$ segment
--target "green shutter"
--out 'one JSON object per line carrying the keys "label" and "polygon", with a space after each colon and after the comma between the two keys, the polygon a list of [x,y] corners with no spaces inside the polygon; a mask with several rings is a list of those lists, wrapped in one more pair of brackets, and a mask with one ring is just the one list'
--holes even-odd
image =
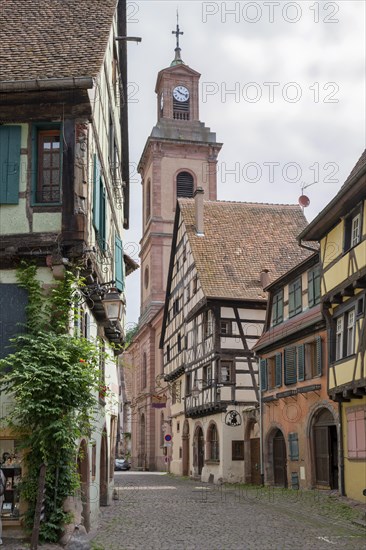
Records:
{"label": "green shutter", "polygon": [[275,357],[275,386],[279,388],[282,384],[282,355],[281,353],[277,353]]}
{"label": "green shutter", "polygon": [[294,315],[295,311],[295,291],[294,284],[291,284],[289,287],[289,316],[290,316]]}
{"label": "green shutter", "polygon": [[314,304],[318,304],[320,301],[321,289],[321,285],[320,268],[317,268],[314,275]]}
{"label": "green shutter", "polygon": [[124,289],[123,265],[123,248],[121,239],[117,235],[115,238],[115,281],[116,287],[119,292],[122,292]]}
{"label": "green shutter", "polygon": [[285,383],[286,385],[295,384],[297,380],[296,363],[296,347],[290,347],[285,349],[284,361]]}
{"label": "green shutter", "polygon": [[261,359],[260,362],[260,381],[261,391],[263,391],[267,390],[267,360],[265,359]]}
{"label": "green shutter", "polygon": [[309,271],[308,274],[308,302],[309,308],[314,306],[315,302],[314,289],[314,271]]}
{"label": "green shutter", "polygon": [[305,378],[305,355],[304,344],[303,344],[297,347],[297,359],[298,379],[299,381],[303,381]]}
{"label": "green shutter", "polygon": [[100,231],[100,224],[101,214],[100,210],[101,204],[101,198],[100,194],[101,188],[100,184],[101,172],[101,168],[99,160],[97,155],[95,153],[94,158],[94,168],[93,191],[93,224],[96,230],[96,231]]}
{"label": "green shutter", "polygon": [[21,142],[21,126],[0,126],[0,204],[19,204],[19,190]]}
{"label": "green shutter", "polygon": [[294,461],[299,459],[299,451],[298,438],[298,434],[296,433],[289,433],[288,437],[289,449],[289,458]]}
{"label": "green shutter", "polygon": [[100,179],[100,234],[101,242],[103,250],[107,249],[106,248],[106,191],[103,184],[102,179]]}
{"label": "green shutter", "polygon": [[322,374],[322,340],[320,336],[319,335],[316,339],[316,371],[317,375],[321,376]]}

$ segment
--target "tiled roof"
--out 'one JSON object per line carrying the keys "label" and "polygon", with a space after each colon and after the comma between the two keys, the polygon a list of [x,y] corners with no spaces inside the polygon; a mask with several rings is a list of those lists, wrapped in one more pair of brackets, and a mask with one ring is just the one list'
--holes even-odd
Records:
{"label": "tiled roof", "polygon": [[116,6],[117,0],[0,0],[0,81],[17,80],[26,80],[69,77],[96,76],[101,68]]}
{"label": "tiled roof", "polygon": [[260,281],[261,270],[268,270],[270,283],[309,256],[311,252],[300,247],[296,239],[297,235],[308,224],[301,209],[298,205],[265,204],[216,201],[204,201],[204,237],[197,236],[195,230],[195,220],[194,199],[179,199],[179,203],[202,288],[206,297],[217,297],[233,299],[261,299],[265,298]]}

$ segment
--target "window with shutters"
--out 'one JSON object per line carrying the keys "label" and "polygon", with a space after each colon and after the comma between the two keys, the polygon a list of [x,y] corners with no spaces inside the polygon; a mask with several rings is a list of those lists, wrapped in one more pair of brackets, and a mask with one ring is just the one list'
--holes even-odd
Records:
{"label": "window with shutters", "polygon": [[102,179],[100,162],[97,155],[94,155],[94,167],[93,190],[93,224],[96,234],[96,240],[101,250],[106,250],[107,246],[106,239],[106,191]]}
{"label": "window with shutters", "polygon": [[177,188],[176,187],[177,193],[177,197],[193,198],[194,182],[193,176],[189,173],[184,171],[178,174],[176,182]]}
{"label": "window with shutters", "polygon": [[305,357],[305,380],[311,379],[318,374],[317,365],[316,342],[309,342],[304,345]]}
{"label": "window with shutters", "polygon": [[289,347],[284,349],[284,381],[285,385],[289,385],[297,383],[297,374],[296,351],[296,347]]}
{"label": "window with shutters", "polygon": [[300,277],[290,284],[289,285],[289,317],[293,317],[302,311],[302,288],[301,279]]}
{"label": "window with shutters", "polygon": [[362,231],[362,214],[363,206],[362,204],[355,209],[345,220],[345,225],[344,248],[344,252],[355,246],[361,241]]}
{"label": "window with shutters", "polygon": [[261,359],[260,362],[260,387],[261,391],[266,391],[267,389],[267,360],[265,359]]}
{"label": "window with shutters", "polygon": [[61,177],[62,145],[60,133],[60,129],[45,129],[37,128],[37,132],[36,170],[35,168],[36,175],[35,198],[34,202],[37,204],[59,204],[61,201]]}
{"label": "window with shutters", "polygon": [[12,126],[4,125],[0,127],[0,204],[19,204],[20,164],[21,146],[21,126]]}
{"label": "window with shutters", "polygon": [[320,268],[316,266],[316,268],[308,272],[308,304],[310,308],[320,303]]}
{"label": "window with shutters", "polygon": [[123,248],[121,239],[116,235],[115,238],[115,285],[118,291],[121,292],[124,290],[124,269],[123,252]]}
{"label": "window with shutters", "polygon": [[366,459],[366,407],[353,407],[346,409],[347,419],[347,435],[348,459]]}
{"label": "window with shutters", "polygon": [[289,459],[292,461],[298,461],[299,459],[299,451],[298,434],[296,433],[290,433],[288,434],[289,454]]}
{"label": "window with shutters", "polygon": [[272,312],[272,325],[274,326],[282,322],[283,322],[283,290],[280,290],[282,291],[276,293],[273,297]]}

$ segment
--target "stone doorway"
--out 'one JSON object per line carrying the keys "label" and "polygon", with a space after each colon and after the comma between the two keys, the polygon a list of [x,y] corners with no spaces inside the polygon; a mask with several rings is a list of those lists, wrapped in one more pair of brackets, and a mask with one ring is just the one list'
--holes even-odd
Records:
{"label": "stone doorway", "polygon": [[283,487],[287,487],[287,460],[286,445],[284,437],[281,431],[279,429],[274,433],[273,440],[273,468],[274,482],[275,486]]}
{"label": "stone doorway", "polygon": [[201,476],[202,471],[204,464],[204,437],[202,427],[198,426],[195,431],[194,442],[194,453],[195,457],[196,475]]}

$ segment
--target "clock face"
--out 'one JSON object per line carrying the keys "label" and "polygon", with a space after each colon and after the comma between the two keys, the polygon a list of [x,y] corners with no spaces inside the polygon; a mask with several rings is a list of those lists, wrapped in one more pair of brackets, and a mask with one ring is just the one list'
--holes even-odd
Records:
{"label": "clock face", "polygon": [[173,91],[173,96],[177,101],[182,102],[188,101],[188,100],[190,96],[188,89],[184,86],[180,85],[180,86],[175,87]]}

